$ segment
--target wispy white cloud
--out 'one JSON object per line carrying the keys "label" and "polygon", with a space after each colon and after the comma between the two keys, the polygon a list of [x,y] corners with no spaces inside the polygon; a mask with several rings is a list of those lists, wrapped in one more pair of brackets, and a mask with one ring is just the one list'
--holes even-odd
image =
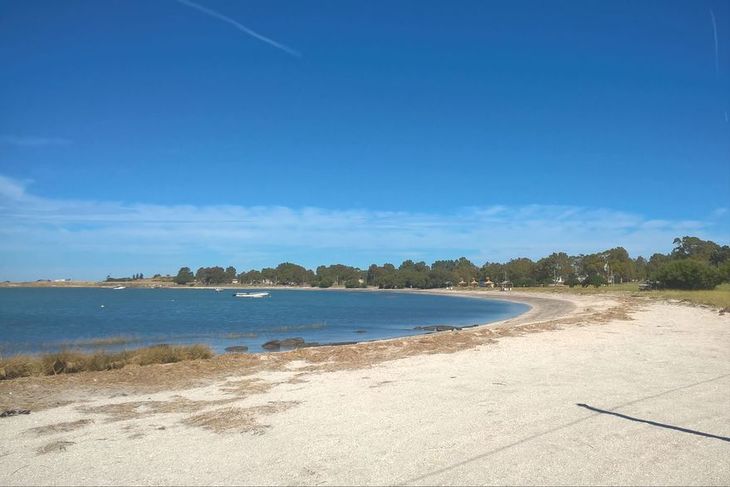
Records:
{"label": "wispy white cloud", "polygon": [[716,20],[714,12],[711,8],[710,13],[713,30],[714,44],[715,66],[715,70],[717,75],[719,75],[719,48],[717,28]]}
{"label": "wispy white cloud", "polygon": [[237,29],[259,40],[285,52],[295,57],[301,57],[301,53],[287,46],[260,34],[245,26],[233,19],[216,11],[188,0],[176,0],[180,3],[184,5],[197,10],[209,16],[232,25]]}
{"label": "wispy white cloud", "polygon": [[52,146],[67,145],[71,143],[71,140],[65,138],[57,137],[20,136],[16,135],[0,134],[0,145],[4,145],[24,147],[35,147]]}
{"label": "wispy white cloud", "polygon": [[[311,207],[253,206],[217,205],[213,206],[129,204],[121,202],[55,199],[34,195],[24,183],[0,175],[0,260],[0,278],[20,272],[15,266],[49,265],[67,261],[71,269],[81,269],[93,260],[107,263],[108,272],[121,267],[137,272],[146,264],[146,271],[172,272],[180,265],[233,264],[240,268],[256,267],[291,260],[310,266],[338,261],[363,266],[373,262],[398,261],[408,258],[430,260],[466,256],[480,263],[523,256],[538,258],[554,251],[565,251],[572,254],[592,252],[623,245],[634,256],[669,250],[675,237],[689,234],[724,242],[728,241],[727,226],[720,227],[714,217],[724,214],[719,212],[705,220],[653,220],[635,213],[597,208],[539,205],[466,208],[446,213],[387,211],[356,209],[337,210]],[[18,264],[11,263],[10,254]]]}

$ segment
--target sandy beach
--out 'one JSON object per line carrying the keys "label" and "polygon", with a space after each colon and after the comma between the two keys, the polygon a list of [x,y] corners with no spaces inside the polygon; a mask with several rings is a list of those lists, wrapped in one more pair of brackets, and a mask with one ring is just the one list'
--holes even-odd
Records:
{"label": "sandy beach", "polygon": [[533,309],[519,317],[489,326],[339,347],[324,347],[273,354],[220,356],[210,360],[0,382],[0,408],[27,407],[32,414],[0,419],[0,482],[4,485],[181,485],[432,485],[453,484],[728,485],[730,473],[730,317],[710,308],[608,295],[551,297],[516,292],[494,296],[529,303]]}

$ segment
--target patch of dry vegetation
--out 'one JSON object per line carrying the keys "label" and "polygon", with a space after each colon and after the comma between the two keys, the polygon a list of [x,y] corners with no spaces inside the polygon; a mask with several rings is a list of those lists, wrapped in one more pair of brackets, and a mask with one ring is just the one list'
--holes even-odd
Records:
{"label": "patch of dry vegetation", "polygon": [[209,347],[204,345],[177,346],[165,345],[159,345],[135,350],[109,353],[101,351],[90,354],[74,351],[63,351],[37,356],[19,355],[0,360],[0,380],[34,376],[66,374],[79,372],[100,371],[119,369],[131,364],[143,366],[153,364],[164,364],[190,360],[207,359],[212,357],[213,353]]}
{"label": "patch of dry vegetation", "polygon": [[59,441],[54,441],[37,449],[36,451],[37,455],[66,451],[66,448],[70,446],[75,444],[75,442],[63,440],[57,440]]}
{"label": "patch of dry vegetation", "polygon": [[68,432],[75,430],[94,423],[94,421],[89,419],[83,419],[75,421],[69,422],[64,422],[31,428],[26,432],[39,436]]}
{"label": "patch of dry vegetation", "polygon": [[147,417],[158,414],[177,413],[195,413],[209,406],[220,405],[232,402],[237,399],[215,400],[211,401],[193,400],[188,399],[181,396],[178,396],[169,401],[135,401],[105,404],[100,406],[82,406],[77,409],[81,412],[87,414],[99,414],[107,416],[107,422],[112,422],[123,421]]}
{"label": "patch of dry vegetation", "polygon": [[520,288],[519,290],[549,294],[567,294],[588,295],[605,294],[649,298],[663,300],[677,300],[688,303],[711,306],[718,308],[730,307],[730,283],[724,283],[711,290],[676,290],[668,289],[645,291],[640,291],[638,283],[626,283],[609,286],[604,286],[597,288],[590,286],[585,288],[577,286],[573,288],[564,286],[550,287]]}
{"label": "patch of dry vegetation", "polygon": [[222,408],[195,415],[185,419],[182,423],[192,426],[199,427],[213,431],[217,433],[232,432],[249,432],[255,434],[262,434],[271,426],[262,424],[257,420],[261,416],[266,416],[284,411],[300,403],[296,401],[273,401],[261,406],[245,408],[235,407]]}

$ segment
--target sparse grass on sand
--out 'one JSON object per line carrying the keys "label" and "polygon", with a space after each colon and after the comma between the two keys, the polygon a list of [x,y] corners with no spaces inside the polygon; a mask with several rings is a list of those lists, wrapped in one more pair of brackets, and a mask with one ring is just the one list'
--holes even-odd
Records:
{"label": "sparse grass on sand", "polygon": [[640,291],[637,283],[625,283],[596,288],[591,286],[585,288],[578,286],[571,288],[566,286],[552,287],[515,288],[515,290],[536,292],[586,295],[605,294],[630,295],[636,297],[644,297],[658,299],[670,299],[722,308],[730,307],[730,283],[723,284],[712,290],[672,290],[668,289],[647,291]]}
{"label": "sparse grass on sand", "polygon": [[188,360],[207,359],[212,357],[213,353],[207,345],[197,345],[182,346],[160,345],[112,353],[101,351],[89,354],[76,351],[63,351],[36,356],[32,355],[21,355],[5,358],[0,358],[0,380],[22,377],[50,375],[88,371],[98,371],[118,369],[130,364],[143,365],[171,363]]}

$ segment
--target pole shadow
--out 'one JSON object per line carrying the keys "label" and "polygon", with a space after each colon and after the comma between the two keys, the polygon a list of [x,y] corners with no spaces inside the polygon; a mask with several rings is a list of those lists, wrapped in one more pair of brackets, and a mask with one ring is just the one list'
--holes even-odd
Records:
{"label": "pole shadow", "polygon": [[673,430],[696,435],[708,438],[716,439],[727,442],[730,442],[730,437],[726,437],[712,434],[690,429],[657,422],[649,420],[638,418],[615,412],[601,409],[582,403],[576,403],[577,406],[597,413],[610,415],[624,419],[636,422],[647,424],[654,426]]}

